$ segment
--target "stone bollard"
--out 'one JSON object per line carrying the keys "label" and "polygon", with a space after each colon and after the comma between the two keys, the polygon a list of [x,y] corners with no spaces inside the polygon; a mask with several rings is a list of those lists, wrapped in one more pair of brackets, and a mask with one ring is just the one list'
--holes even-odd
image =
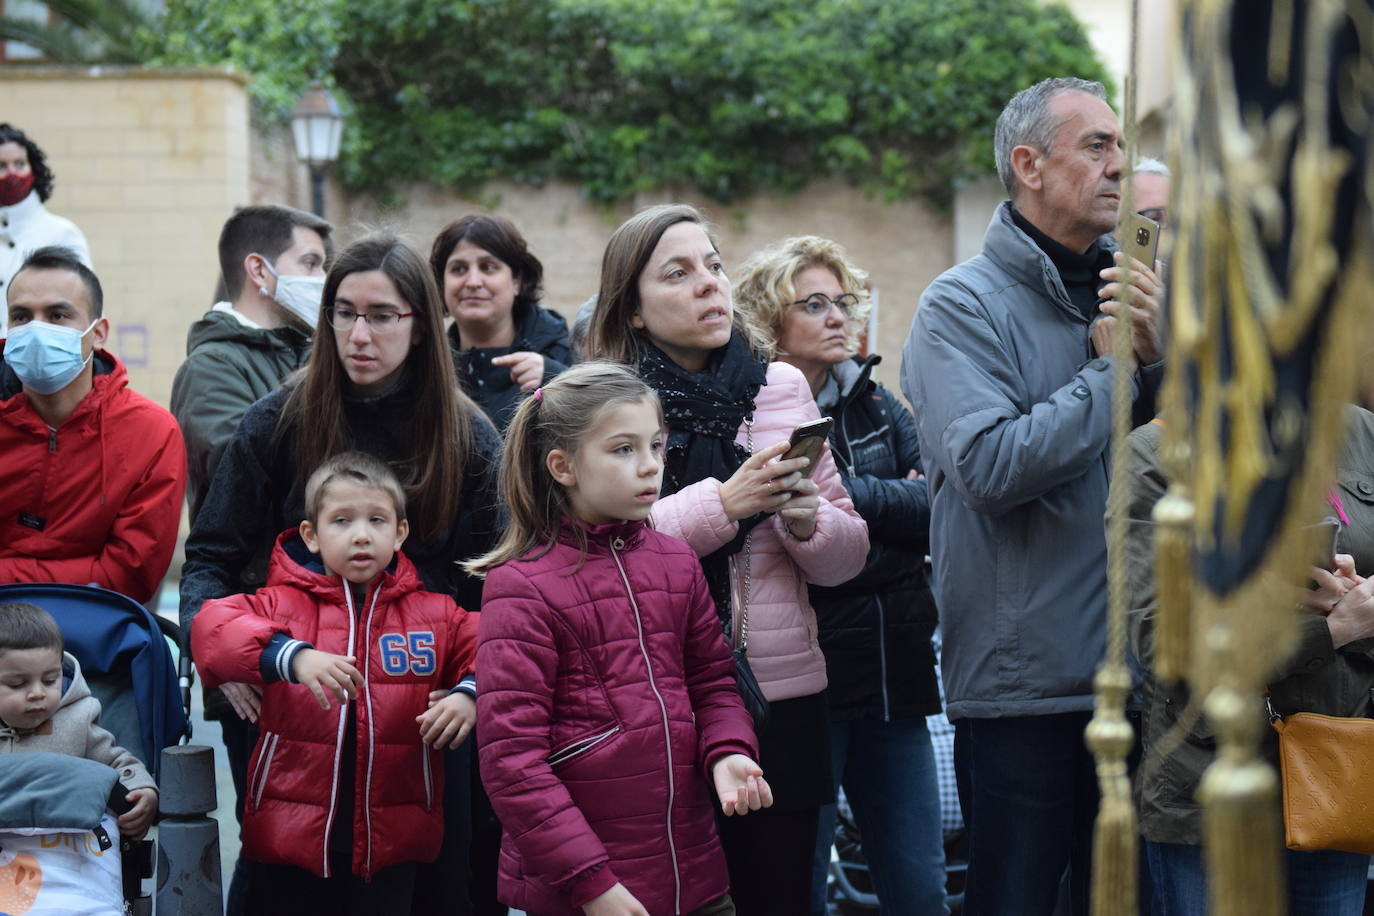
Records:
{"label": "stone bollard", "polygon": [[160,913],[184,916],[223,916],[223,904],[218,823],[207,815],[216,808],[215,768],[213,750],[207,746],[184,745],[166,748],[163,752],[160,779],[160,811],[163,818],[158,826],[157,908]]}

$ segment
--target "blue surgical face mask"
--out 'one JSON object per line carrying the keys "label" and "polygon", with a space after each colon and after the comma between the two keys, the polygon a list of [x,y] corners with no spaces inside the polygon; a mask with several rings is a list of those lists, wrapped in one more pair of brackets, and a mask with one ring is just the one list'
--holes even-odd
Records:
{"label": "blue surgical face mask", "polygon": [[24,324],[10,329],[3,353],[4,362],[14,371],[26,388],[43,395],[54,394],[69,385],[80,373],[92,356],[82,356],[82,337],[94,327],[95,320],[83,331],[69,327],[36,320],[32,320]]}

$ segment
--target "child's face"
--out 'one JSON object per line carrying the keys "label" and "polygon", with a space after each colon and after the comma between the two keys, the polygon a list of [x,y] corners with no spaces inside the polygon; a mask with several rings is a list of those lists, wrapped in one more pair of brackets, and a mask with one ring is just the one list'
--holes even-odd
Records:
{"label": "child's face", "polygon": [[398,521],[394,501],[386,491],[349,481],[334,481],[327,486],[318,519],[303,521],[300,528],[303,539],[312,552],[320,554],[327,571],[355,584],[367,584],[386,568],[408,534],[408,523],[404,520]]}
{"label": "child's face", "polygon": [[49,720],[57,710],[61,699],[62,677],[61,667],[62,659],[60,648],[32,648],[0,650],[0,719],[12,728],[33,729]]}
{"label": "child's face", "polygon": [[651,400],[615,404],[602,410],[572,455],[556,449],[548,453],[547,466],[555,480],[566,488],[574,511],[579,518],[590,524],[603,524],[624,520],[641,520],[647,517],[659,494],[664,460],[665,440],[658,411]]}

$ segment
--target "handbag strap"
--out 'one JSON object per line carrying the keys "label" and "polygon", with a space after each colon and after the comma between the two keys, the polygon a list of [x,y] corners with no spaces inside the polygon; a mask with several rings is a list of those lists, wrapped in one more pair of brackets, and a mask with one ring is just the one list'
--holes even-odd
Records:
{"label": "handbag strap", "polygon": [[[751,589],[752,531],[746,535],[742,551],[744,556],[740,606],[739,610],[740,622],[739,650],[747,650],[748,642],[748,607]],[[746,434],[746,447],[752,457],[754,451],[752,435],[753,415],[749,414],[744,419]]]}

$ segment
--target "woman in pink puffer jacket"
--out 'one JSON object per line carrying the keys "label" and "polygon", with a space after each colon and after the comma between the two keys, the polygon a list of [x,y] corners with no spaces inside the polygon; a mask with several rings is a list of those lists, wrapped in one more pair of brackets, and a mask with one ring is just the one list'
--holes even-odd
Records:
{"label": "woman in pink puffer jacket", "polygon": [[771,704],[769,722],[759,735],[761,764],[774,791],[774,807],[751,818],[726,820],[720,827],[738,913],[807,913],[818,809],[833,798],[825,699],[826,673],[806,585],[839,585],[862,570],[868,548],[866,525],[854,510],[826,447],[813,468],[804,458],[781,460],[794,426],[819,417],[805,377],[792,366],[764,361],[756,333],[733,308],[723,261],[698,211],[686,205],[667,205],[642,210],[614,232],[603,257],[601,283],[589,341],[591,354],[632,363],[662,400],[669,436],[663,495],[650,517],[657,530],[684,539],[701,558],[713,598],[729,619],[736,646],[747,618],[749,662]]}

